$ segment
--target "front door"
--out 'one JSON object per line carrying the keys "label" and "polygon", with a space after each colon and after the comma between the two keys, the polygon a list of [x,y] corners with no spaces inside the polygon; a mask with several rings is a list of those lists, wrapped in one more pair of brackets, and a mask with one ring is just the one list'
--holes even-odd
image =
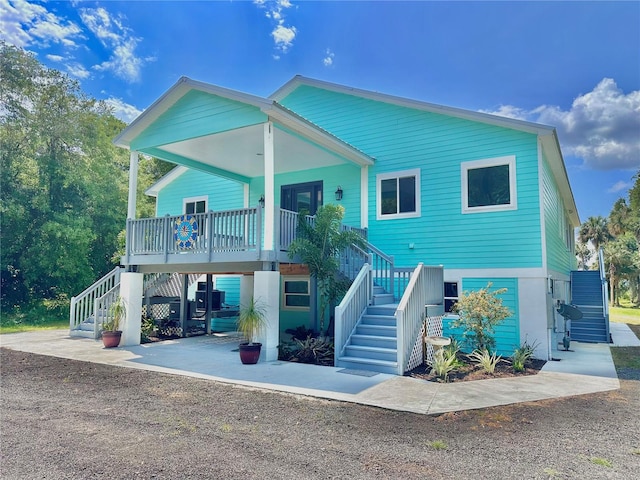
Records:
{"label": "front door", "polygon": [[304,210],[310,215],[315,215],[317,210],[323,203],[323,181],[317,181],[298,184],[286,185],[281,187],[281,208],[292,211],[297,212]]}

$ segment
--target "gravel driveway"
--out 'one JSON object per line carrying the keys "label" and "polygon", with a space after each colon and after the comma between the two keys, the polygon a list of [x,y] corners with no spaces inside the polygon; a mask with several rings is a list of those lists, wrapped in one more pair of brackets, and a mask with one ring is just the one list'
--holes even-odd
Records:
{"label": "gravel driveway", "polygon": [[435,416],[418,415],[250,389],[197,379],[56,358],[0,349],[1,382],[0,399],[1,457],[0,474],[3,479],[191,479],[214,478],[326,479],[331,478],[522,479],[640,479],[640,384],[638,372],[631,372],[619,391]]}

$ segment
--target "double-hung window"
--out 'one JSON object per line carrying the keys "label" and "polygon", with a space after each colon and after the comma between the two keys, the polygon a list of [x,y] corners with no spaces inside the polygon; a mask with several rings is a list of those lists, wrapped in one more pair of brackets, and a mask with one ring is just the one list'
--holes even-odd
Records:
{"label": "double-hung window", "polygon": [[496,158],[465,162],[461,164],[462,188],[462,213],[469,213],[513,210],[517,210],[516,173],[516,166],[515,155]]}
{"label": "double-hung window", "polygon": [[192,214],[205,213],[207,209],[207,203],[208,197],[205,196],[201,197],[186,198],[183,200],[184,210],[184,214]]}
{"label": "double-hung window", "polygon": [[309,277],[283,277],[282,300],[283,308],[287,310],[309,310],[310,304],[310,284]]}
{"label": "double-hung window", "polygon": [[380,174],[376,175],[377,217],[378,220],[420,217],[420,169],[413,169],[404,171]]}

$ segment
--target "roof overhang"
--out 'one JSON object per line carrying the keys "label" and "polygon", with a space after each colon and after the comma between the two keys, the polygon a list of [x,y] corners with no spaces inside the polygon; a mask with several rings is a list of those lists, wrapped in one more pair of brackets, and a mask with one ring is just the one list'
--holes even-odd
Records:
{"label": "roof overhang", "polygon": [[[372,165],[375,159],[292,112],[273,100],[257,97],[183,77],[137,118],[113,141],[122,148],[134,148],[141,152],[173,163],[219,175],[241,182],[247,182],[250,178],[264,175],[264,124],[270,122],[275,126],[274,139],[276,173],[324,167],[349,163],[359,166]],[[214,132],[194,135],[171,139],[168,143],[146,141],[142,146],[139,138],[166,112],[188,93],[194,90],[199,91],[256,108],[264,114],[262,118]]]}

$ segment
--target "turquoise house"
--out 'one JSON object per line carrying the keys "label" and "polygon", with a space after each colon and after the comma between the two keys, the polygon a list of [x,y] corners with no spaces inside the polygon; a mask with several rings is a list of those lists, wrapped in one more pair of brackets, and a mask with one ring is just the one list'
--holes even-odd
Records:
{"label": "turquoise house", "polygon": [[[575,270],[574,229],[580,222],[554,127],[411,100],[296,76],[266,99],[183,77],[114,139],[117,146],[131,150],[127,244],[119,290],[135,310],[141,306],[146,276],[176,273],[204,275],[233,302],[241,303],[252,295],[269,303],[270,325],[262,336],[267,361],[275,358],[284,330],[299,325],[314,327],[314,287],[306,269],[288,258],[287,247],[293,238],[299,210],[315,211],[322,204],[337,203],[345,207],[344,225],[363,231],[369,246],[367,252],[346,252],[343,265],[355,281],[335,317],[336,364],[402,374],[411,364],[424,315],[441,317],[464,291],[492,285],[509,289],[502,300],[514,313],[497,331],[498,353],[509,354],[522,342],[537,343],[536,356],[549,359],[562,336],[554,307],[558,301],[570,301],[570,271]],[[155,219],[135,219],[138,155],[150,155],[176,164],[176,168],[145,192],[158,198]],[[180,246],[180,231],[187,236]]]}

